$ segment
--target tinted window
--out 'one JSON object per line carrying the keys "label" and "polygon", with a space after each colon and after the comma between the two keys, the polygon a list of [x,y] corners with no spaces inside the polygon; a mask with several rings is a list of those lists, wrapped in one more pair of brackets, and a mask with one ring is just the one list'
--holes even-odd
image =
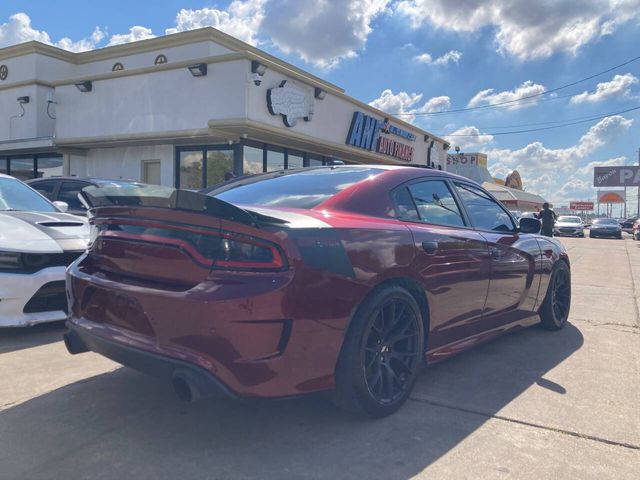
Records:
{"label": "tinted window", "polygon": [[393,191],[392,196],[392,201],[394,208],[395,217],[406,220],[416,221],[420,219],[416,207],[409,191],[406,187],[402,187]]}
{"label": "tinted window", "polygon": [[460,196],[475,227],[485,230],[504,231],[512,231],[516,228],[511,218],[501,206],[487,194],[479,188],[464,184],[455,184]]}
{"label": "tinted window", "polygon": [[594,220],[593,224],[599,224],[614,225],[618,225],[618,221],[615,219],[604,218],[601,218]]}
{"label": "tinted window", "polygon": [[424,222],[443,225],[464,226],[463,218],[460,210],[450,190],[445,182],[438,180],[436,181],[427,181],[411,184],[408,188],[414,200],[420,219]]}
{"label": "tinted window", "polygon": [[47,198],[52,201],[54,200],[54,193],[58,182],[52,181],[45,181],[43,182],[39,182],[35,184],[30,184],[31,187]]}
{"label": "tinted window", "polygon": [[295,173],[285,174],[280,173],[262,176],[256,178],[248,177],[237,181],[227,186],[212,190],[208,194],[230,203],[240,205],[251,205],[271,207],[312,208],[344,189],[349,187],[356,183],[375,176],[384,170],[374,168],[364,167],[360,168],[325,168],[295,171]]}
{"label": "tinted window", "polygon": [[574,223],[578,224],[581,223],[581,219],[579,217],[567,216],[561,216],[556,220],[559,222],[570,223]]}
{"label": "tinted window", "polygon": [[0,178],[0,211],[5,210],[31,211],[46,212],[56,212],[57,210],[53,205],[29,187],[18,180],[11,178]]}
{"label": "tinted window", "polygon": [[65,202],[69,205],[69,209],[76,210],[83,210],[84,208],[78,197],[78,194],[82,188],[91,185],[87,183],[73,182],[63,182],[61,186],[60,190],[58,194],[58,200]]}

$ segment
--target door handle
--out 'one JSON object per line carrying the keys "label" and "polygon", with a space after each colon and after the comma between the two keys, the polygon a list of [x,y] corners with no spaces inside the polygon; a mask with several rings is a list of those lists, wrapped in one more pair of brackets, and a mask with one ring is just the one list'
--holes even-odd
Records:
{"label": "door handle", "polygon": [[433,255],[437,252],[438,246],[438,242],[436,241],[423,241],[422,243],[422,247],[425,252],[429,255]]}

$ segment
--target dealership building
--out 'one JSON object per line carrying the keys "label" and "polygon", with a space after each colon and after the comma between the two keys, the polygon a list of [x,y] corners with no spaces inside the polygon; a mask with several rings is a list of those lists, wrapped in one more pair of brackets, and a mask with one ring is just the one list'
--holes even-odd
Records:
{"label": "dealership building", "polygon": [[74,53],[33,41],[0,49],[0,171],[22,179],[63,175],[131,179],[184,188],[199,188],[220,182],[230,171],[237,175],[326,164],[339,160],[348,163],[421,164],[445,169],[447,145],[444,140],[346,95],[340,88],[211,27],[79,53]]}

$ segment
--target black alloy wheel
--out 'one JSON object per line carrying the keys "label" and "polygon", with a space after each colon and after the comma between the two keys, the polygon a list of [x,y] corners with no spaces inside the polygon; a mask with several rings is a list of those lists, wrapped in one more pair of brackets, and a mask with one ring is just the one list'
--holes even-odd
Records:
{"label": "black alloy wheel", "polygon": [[423,312],[412,294],[403,287],[396,285],[378,287],[362,302],[351,321],[337,364],[335,374],[336,389],[333,393],[333,401],[340,407],[353,412],[373,417],[384,417],[396,411],[408,398],[424,361],[424,337]]}
{"label": "black alloy wheel", "polygon": [[563,261],[558,261],[556,264],[552,273],[547,293],[540,310],[541,324],[544,328],[551,330],[557,330],[563,328],[567,321],[569,315],[571,302],[571,275],[568,265]]}
{"label": "black alloy wheel", "polygon": [[418,348],[419,344],[418,340],[419,330],[417,317],[409,305],[401,299],[392,298],[379,309],[366,337],[364,349],[364,367],[366,383],[371,396],[382,405],[390,404],[400,399],[410,386],[410,380],[418,366],[419,361]]}

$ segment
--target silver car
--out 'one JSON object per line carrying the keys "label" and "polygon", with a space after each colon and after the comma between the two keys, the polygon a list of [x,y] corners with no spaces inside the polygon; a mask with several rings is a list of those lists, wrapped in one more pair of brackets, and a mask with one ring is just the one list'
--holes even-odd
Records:
{"label": "silver car", "polygon": [[579,216],[559,216],[554,226],[554,235],[559,236],[571,236],[584,237],[584,230],[585,226],[582,220]]}

